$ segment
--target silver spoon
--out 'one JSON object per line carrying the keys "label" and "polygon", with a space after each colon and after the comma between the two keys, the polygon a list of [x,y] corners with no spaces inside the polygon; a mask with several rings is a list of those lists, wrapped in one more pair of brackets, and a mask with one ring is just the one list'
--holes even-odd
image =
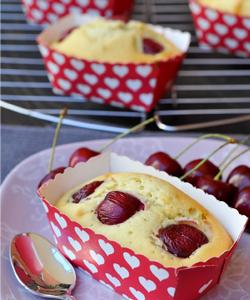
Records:
{"label": "silver spoon", "polygon": [[33,294],[39,296],[57,299],[72,300],[77,300],[72,296],[70,294],[75,285],[76,279],[75,270],[63,255],[59,252],[57,248],[46,239],[39,235],[34,233],[23,233],[15,236],[11,242],[10,249],[10,259],[13,270],[19,282],[29,291]]}

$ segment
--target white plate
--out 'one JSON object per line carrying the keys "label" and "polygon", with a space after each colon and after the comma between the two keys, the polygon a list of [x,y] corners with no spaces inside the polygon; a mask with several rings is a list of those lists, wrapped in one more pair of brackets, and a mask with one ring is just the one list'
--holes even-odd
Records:
{"label": "white plate", "polygon": [[[39,299],[31,295],[19,286],[11,270],[8,255],[9,240],[16,234],[21,232],[30,231],[39,233],[47,237],[52,241],[52,237],[43,208],[36,194],[36,187],[38,182],[47,172],[48,161],[50,150],[45,150],[34,155],[28,158],[15,167],[5,180],[2,186],[2,200],[1,204],[2,210],[2,251],[1,256],[2,262],[1,266],[3,275],[1,279],[2,289],[1,300],[16,300]],[[249,258],[250,248],[250,235],[244,234],[234,255],[219,285],[206,295],[203,299],[219,300],[225,299],[230,300],[241,299],[247,300],[250,296],[250,287],[249,283],[250,275],[250,262]],[[123,154],[137,160],[144,161],[148,155],[156,151],[165,151],[171,155],[175,156],[182,148],[193,140],[192,138],[158,138],[138,138],[122,139],[115,144],[112,149],[119,154]],[[84,273],[78,270],[77,273],[77,285],[74,291],[74,296],[79,300],[122,300],[123,298],[91,278]],[[86,146],[94,149],[98,149],[104,144],[103,140],[64,145],[57,147],[54,167],[67,165],[68,159],[71,153],[80,146]],[[207,155],[221,143],[219,142],[210,140],[201,142],[186,153],[179,161],[183,164],[193,159],[203,157]],[[230,144],[211,159],[218,165],[232,148]],[[228,171],[237,165],[242,164],[248,164],[250,160],[250,154],[248,152],[231,165]]]}

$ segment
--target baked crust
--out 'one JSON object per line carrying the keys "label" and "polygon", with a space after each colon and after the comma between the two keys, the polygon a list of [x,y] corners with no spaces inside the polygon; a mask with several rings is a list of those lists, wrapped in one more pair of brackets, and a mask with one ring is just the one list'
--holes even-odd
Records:
{"label": "baked crust", "polygon": [[[165,181],[149,175],[136,173],[108,173],[76,187],[65,194],[55,205],[59,210],[84,227],[91,228],[95,233],[101,234],[125,247],[132,249],[135,253],[142,254],[150,259],[158,262],[167,267],[173,267],[190,266],[196,263],[206,261],[211,258],[220,255],[231,247],[232,243],[232,239],[223,227],[215,217],[203,207],[184,193],[172,185]],[[164,249],[162,241],[157,236],[158,230],[163,227],[180,222],[191,222],[195,222],[195,226],[205,233],[208,238],[209,242],[205,244],[192,253],[190,257],[186,258],[179,258]],[[145,204],[145,209],[137,212],[131,217],[123,223],[115,225],[107,225],[103,224],[99,221],[95,212],[96,208],[108,192],[117,190],[129,193],[140,199]],[[72,195],[87,183],[94,181],[105,181],[95,191],[95,192],[77,204],[72,203]]]}

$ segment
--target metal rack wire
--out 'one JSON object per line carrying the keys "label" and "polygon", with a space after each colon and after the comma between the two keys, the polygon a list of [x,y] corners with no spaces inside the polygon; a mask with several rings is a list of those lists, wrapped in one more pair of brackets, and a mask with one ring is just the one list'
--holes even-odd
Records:
{"label": "metal rack wire", "polygon": [[[188,31],[192,33],[192,42],[188,55],[184,61],[176,82],[171,92],[161,99],[155,111],[162,121],[174,126],[184,124],[228,118],[243,116],[247,122],[238,129],[235,125],[231,130],[240,133],[247,132],[247,128],[250,124],[249,118],[250,110],[250,59],[209,52],[198,47],[191,16],[189,10],[187,0],[137,0],[134,9],[133,18]],[[1,37],[2,47],[2,94],[3,106],[8,109],[37,118],[50,121],[57,120],[56,116],[62,106],[67,105],[69,109],[69,118],[78,126],[102,130],[115,131],[119,132],[147,117],[144,113],[91,103],[76,97],[70,97],[54,95],[44,69],[43,63],[35,41],[37,34],[41,31],[41,27],[27,23],[18,0],[2,0],[2,33]],[[9,120],[5,118],[5,122],[14,122]]]}

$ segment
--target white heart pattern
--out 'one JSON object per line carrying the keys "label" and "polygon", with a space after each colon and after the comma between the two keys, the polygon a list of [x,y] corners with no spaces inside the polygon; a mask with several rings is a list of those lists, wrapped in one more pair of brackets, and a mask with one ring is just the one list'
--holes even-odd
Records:
{"label": "white heart pattern", "polygon": [[97,91],[99,95],[106,99],[110,97],[111,96],[111,92],[109,90],[101,88],[98,88]]}
{"label": "white heart pattern", "polygon": [[108,280],[116,287],[120,286],[121,284],[119,280],[115,277],[114,277],[108,273],[105,274]]}
{"label": "white heart pattern", "polygon": [[230,49],[234,49],[238,47],[239,44],[237,40],[229,38],[226,38],[224,42]]}
{"label": "white heart pattern", "polygon": [[134,256],[129,254],[128,252],[125,252],[124,251],[123,256],[125,260],[129,265],[132,269],[134,269],[140,266],[140,262],[138,258]]}
{"label": "white heart pattern", "polygon": [[87,73],[83,76],[85,80],[85,81],[92,85],[95,85],[97,83],[98,79],[95,75],[92,75]]}
{"label": "white heart pattern", "polygon": [[91,92],[91,88],[87,85],[83,84],[79,84],[78,83],[77,88],[81,93],[85,94],[89,94]]}
{"label": "white heart pattern", "polygon": [[59,228],[51,221],[50,223],[53,230],[53,231],[57,237],[60,237],[61,236],[61,232]]}
{"label": "white heart pattern", "polygon": [[58,17],[56,14],[52,13],[48,13],[47,15],[47,19],[52,23],[56,21],[57,21]]}
{"label": "white heart pattern", "polygon": [[136,68],[136,72],[143,77],[147,77],[152,71],[152,67],[147,65],[145,66],[137,66]]}
{"label": "white heart pattern", "polygon": [[74,253],[65,246],[62,246],[63,251],[67,257],[71,260],[77,259],[76,258],[76,257]]}
{"label": "white heart pattern", "polygon": [[65,9],[65,6],[63,4],[57,3],[53,3],[52,6],[53,10],[58,14],[59,14],[59,15],[64,13]]}
{"label": "white heart pattern", "polygon": [[157,79],[154,78],[150,79],[149,83],[152,88],[155,88],[156,84],[156,80]]}
{"label": "white heart pattern", "polygon": [[60,65],[64,64],[65,63],[65,59],[64,56],[58,53],[54,52],[52,55],[54,60]]}
{"label": "white heart pattern", "polygon": [[127,103],[131,102],[132,100],[132,95],[130,93],[120,92],[119,91],[118,96],[119,98],[122,102]]}
{"label": "white heart pattern", "polygon": [[223,19],[227,25],[231,26],[235,24],[237,20],[235,16],[231,15],[225,15],[224,13],[223,18]]}
{"label": "white heart pattern", "polygon": [[41,11],[37,9],[33,9],[32,11],[32,15],[35,19],[36,20],[41,20],[44,16],[42,11],[41,13]]}
{"label": "white heart pattern", "polygon": [[151,265],[150,268],[150,270],[154,276],[158,279],[160,280],[158,281],[162,281],[168,278],[169,278],[169,274],[168,271],[162,268],[159,268],[155,265]]}
{"label": "white heart pattern", "polygon": [[176,290],[174,287],[168,287],[167,290],[168,294],[172,297],[174,297]]}
{"label": "white heart pattern", "polygon": [[89,0],[76,0],[77,3],[81,6],[87,6],[89,4]]}
{"label": "white heart pattern", "polygon": [[70,62],[74,69],[78,70],[79,71],[83,70],[85,66],[83,62],[79,60],[75,59],[71,59]]}
{"label": "white heart pattern", "polygon": [[142,276],[139,276],[139,280],[140,284],[144,287],[144,289],[148,292],[154,291],[156,289],[156,285],[152,280],[148,280]]}
{"label": "white heart pattern", "polygon": [[218,13],[214,10],[210,9],[206,9],[205,12],[205,14],[209,20],[214,21],[218,18]]}
{"label": "white heart pattern", "polygon": [[193,3],[190,4],[190,8],[193,13],[197,15],[200,14],[201,10],[201,7],[197,4],[193,2]]}
{"label": "white heart pattern", "polygon": [[97,7],[101,9],[103,9],[107,6],[108,2],[107,0],[95,0],[94,2]]}
{"label": "white heart pattern", "polygon": [[137,300],[145,300],[145,296],[139,291],[138,291],[132,287],[129,287],[129,289],[130,291]]}
{"label": "white heart pattern", "polygon": [[95,265],[94,265],[88,261],[84,259],[83,258],[83,262],[88,269],[93,273],[97,273],[98,271]]}
{"label": "white heart pattern", "polygon": [[67,69],[67,67],[64,71],[65,76],[70,80],[73,81],[78,77],[78,74],[74,71],[70,69]]}
{"label": "white heart pattern", "polygon": [[117,79],[108,77],[104,79],[104,82],[109,88],[114,89],[118,87],[119,85],[119,81]]}
{"label": "white heart pattern", "polygon": [[49,61],[47,65],[47,66],[51,73],[56,74],[59,72],[59,68],[58,65],[57,65],[54,63],[50,61]]}
{"label": "white heart pattern", "polygon": [[249,42],[245,42],[244,44],[244,48],[248,51],[250,51],[250,43]]}
{"label": "white heart pattern", "polygon": [[220,40],[218,36],[214,34],[208,33],[207,35],[207,39],[209,42],[210,43],[213,45],[214,45],[218,44]]}
{"label": "white heart pattern", "polygon": [[49,53],[49,52],[48,48],[45,47],[41,45],[39,45],[39,49],[43,57],[47,57]]}
{"label": "white heart pattern", "polygon": [[92,65],[91,63],[91,68],[96,74],[101,75],[106,71],[106,69],[104,65],[102,64],[97,64],[93,63]]}
{"label": "white heart pattern", "polygon": [[199,17],[197,21],[198,25],[204,30],[206,30],[210,27],[210,23],[205,19],[201,17]]}
{"label": "white heart pattern", "polygon": [[199,292],[198,290],[199,294],[201,294],[210,286],[213,281],[212,279],[210,280],[206,283],[203,285],[202,286],[199,290]]}
{"label": "white heart pattern", "polygon": [[63,90],[67,90],[71,89],[72,85],[71,84],[68,80],[65,80],[60,78],[58,81],[58,83]]}
{"label": "white heart pattern", "polygon": [[89,235],[86,231],[82,230],[78,227],[75,227],[75,232],[80,239],[85,243],[86,242],[90,239]]}
{"label": "white heart pattern", "polygon": [[81,250],[82,250],[81,244],[76,240],[75,241],[72,237],[68,237],[68,240],[70,244],[74,249],[77,253],[78,252]]}
{"label": "white heart pattern", "polygon": [[236,37],[236,38],[241,39],[245,39],[247,36],[247,31],[243,29],[239,28],[235,28],[233,31],[233,32]]}
{"label": "white heart pattern", "polygon": [[130,79],[126,81],[126,84],[131,90],[136,91],[140,89],[142,85],[142,82],[139,80],[135,79],[135,80]]}
{"label": "white heart pattern", "polygon": [[115,270],[119,275],[122,279],[128,278],[129,277],[129,273],[127,269],[125,267],[121,267],[119,264],[115,263],[114,262],[113,266]]}
{"label": "white heart pattern", "polygon": [[143,103],[148,106],[152,104],[153,100],[153,95],[150,93],[144,93],[140,94],[139,98],[141,101]]}
{"label": "white heart pattern", "polygon": [[250,29],[250,22],[249,18],[244,18],[243,21],[243,25],[248,29]]}
{"label": "white heart pattern", "polygon": [[47,2],[43,1],[37,1],[37,5],[40,9],[44,10],[48,9],[49,5]]}
{"label": "white heart pattern", "polygon": [[62,229],[66,228],[67,227],[67,223],[65,219],[56,212],[55,215],[54,213],[55,218]]}
{"label": "white heart pattern", "polygon": [[127,74],[129,70],[128,71],[128,67],[124,66],[121,66],[115,65],[113,68],[114,73],[120,77],[123,77],[127,75],[125,74]]}
{"label": "white heart pattern", "polygon": [[114,249],[112,245],[110,243],[103,241],[105,240],[99,239],[98,242],[100,246],[107,256],[108,256],[114,253]]}
{"label": "white heart pattern", "polygon": [[93,260],[99,265],[100,265],[104,264],[105,260],[104,260],[103,256],[97,253],[93,250],[90,250],[89,253]]}
{"label": "white heart pattern", "polygon": [[217,33],[221,35],[224,35],[228,33],[228,27],[222,24],[215,24],[214,28]]}

